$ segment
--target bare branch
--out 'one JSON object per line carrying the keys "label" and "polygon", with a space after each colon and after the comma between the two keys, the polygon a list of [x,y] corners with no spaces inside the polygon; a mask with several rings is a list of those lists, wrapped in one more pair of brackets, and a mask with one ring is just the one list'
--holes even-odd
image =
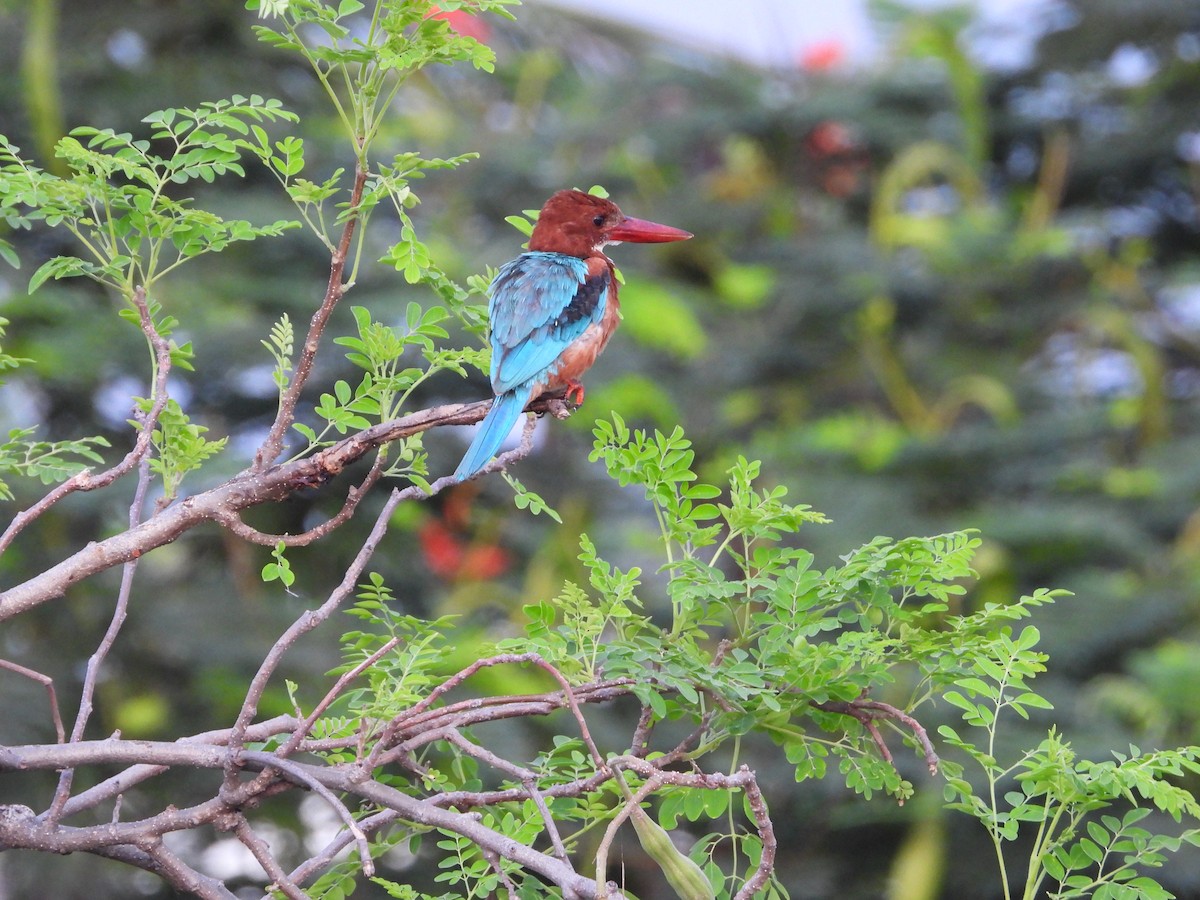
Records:
{"label": "bare branch", "polygon": [[386,456],[381,450],[377,454],[371,469],[360,484],[350,488],[342,508],[332,517],[309,530],[297,535],[284,534],[276,535],[264,533],[244,523],[235,511],[219,515],[217,520],[233,534],[252,543],[273,547],[280,543],[290,547],[308,545],[324,537],[351,519],[361,501],[378,481],[384,471]]}
{"label": "bare branch", "polygon": [[889,720],[899,722],[909,728],[922,751],[927,766],[932,776],[937,774],[940,761],[925,728],[914,718],[898,708],[889,704],[860,697],[853,701],[828,701],[811,704],[816,708],[829,712],[850,716],[864,725],[885,760],[892,763],[892,756],[874,722],[878,720]]}
{"label": "bare branch", "polygon": [[[210,490],[186,497],[139,525],[113,537],[89,544],[68,558],[0,595],[0,622],[62,595],[73,584],[169,543],[202,522],[212,521],[264,503],[280,501],[296,491],[322,484],[381,445],[437,427],[471,424],[482,419],[491,405],[487,400],[468,404],[452,404],[423,410],[391,421],[372,426],[310,456],[260,472],[249,470]],[[429,494],[414,486],[401,492],[402,500],[423,499],[459,482],[449,475],[433,482]],[[528,408],[532,411],[547,410],[560,401],[552,398],[535,400]],[[506,465],[529,451],[522,447],[498,457]]]}
{"label": "bare branch", "polygon": [[62,744],[65,740],[65,731],[58,704],[53,681],[51,677],[32,669],[7,660],[0,659],[0,668],[6,669],[43,685],[47,691],[51,715],[56,733],[57,741]]}
{"label": "bare branch", "polygon": [[302,786],[309,788],[329,804],[356,841],[363,872],[367,877],[373,877],[375,870],[367,837],[358,826],[351,813],[332,791],[306,771],[305,767],[276,756],[269,766],[282,772],[291,780],[295,780]]}
{"label": "bare branch", "polygon": [[[531,702],[566,707],[570,709],[580,727],[582,737],[597,766],[604,766],[603,758],[593,741],[571,686],[557,669],[538,654],[503,654],[478,660],[433,689],[425,698],[395,718],[384,731],[372,752],[362,764],[367,770],[379,764],[384,752],[395,744],[399,734],[419,724],[424,728],[429,727],[429,707],[442,696],[484,668],[505,664],[530,663],[539,666],[557,680],[561,688],[561,700],[555,699],[560,695],[543,695],[539,697],[501,697],[470,701],[473,710],[492,703]],[[625,679],[604,685],[631,684]],[[435,711],[432,715],[442,715],[445,711]],[[594,689],[606,683],[589,685]]]}
{"label": "bare branch", "polygon": [[488,750],[468,740],[456,729],[450,729],[444,738],[468,754],[490,765],[500,771],[506,772],[520,780],[529,798],[533,800],[543,819],[543,823],[556,855],[564,863],[568,861],[568,855],[544,797],[537,785],[535,773],[523,767],[502,758]]}
{"label": "bare branch", "polygon": [[233,833],[257,860],[277,888],[290,900],[308,900],[307,895],[292,881],[271,852],[268,843],[256,833],[243,815],[237,813]]}
{"label": "bare branch", "polygon": [[[67,801],[62,813],[62,817],[69,817],[121,795],[135,786],[168,770],[169,765],[140,762],[76,795]],[[251,726],[246,732],[246,739],[252,741],[264,741],[277,734],[294,731],[297,721],[294,716],[282,715]],[[193,744],[222,746],[226,744],[230,729],[221,729],[178,739],[175,744]],[[0,769],[5,768],[0,760]],[[110,740],[101,744],[112,744]]]}
{"label": "bare branch", "polygon": [[[79,706],[70,741],[75,742],[82,740],[93,709],[93,697],[103,663],[114,644],[126,619],[133,579],[139,560],[135,557],[124,564],[121,582],[112,618],[96,650],[90,657],[86,668]],[[129,511],[129,527],[134,528],[141,522],[142,511],[151,476],[148,458],[144,456],[139,465],[139,475],[136,489]],[[74,769],[65,769],[60,774],[59,782],[48,815],[48,822],[57,822],[69,797],[74,775]]]}
{"label": "bare branch", "polygon": [[[161,834],[211,824],[238,832],[240,810],[258,805],[266,797],[297,785],[315,792],[331,803],[350,830],[289,875],[268,865],[269,854],[244,824],[239,837],[254,853],[282,891],[288,892],[325,867],[346,844],[357,840],[360,853],[370,854],[366,836],[398,819],[464,836],[498,860],[512,861],[562,887],[565,897],[597,898],[596,882],[576,873],[552,824],[545,797],[580,796],[601,786],[618,768],[633,771],[646,781],[636,795],[639,799],[668,784],[710,789],[744,789],[765,851],[753,884],[761,888],[769,874],[775,851],[775,839],[752,773],[744,767],[732,775],[664,771],[665,756],[649,761],[634,755],[615,757],[590,778],[538,789],[534,772],[504,759],[452,731],[433,729],[428,721],[420,730],[421,738],[447,739],[464,751],[522,780],[522,786],[505,791],[445,794],[421,799],[365,777],[357,764],[322,766],[281,759],[271,752],[245,750],[238,753],[238,766],[255,772],[282,772],[284,782],[271,777],[241,782],[222,797],[184,810],[171,808],[139,821],[74,828],[38,820],[31,811],[16,807],[0,807],[0,845],[64,852],[105,852],[105,848],[128,846],[151,850]],[[30,770],[133,762],[151,766],[182,766],[218,769],[227,763],[229,749],[221,747],[236,735],[233,730],[194,737],[181,743],[113,740],[8,748],[0,768]],[[537,800],[553,845],[553,855],[533,850],[482,824],[478,818],[457,810],[528,798]],[[515,698],[490,698],[485,710],[494,721],[518,704],[527,714],[572,706],[565,690],[549,695],[555,704],[514,703]],[[630,686],[599,683],[575,687],[569,694],[576,704],[627,694]],[[358,824],[336,794],[350,794],[386,809]],[[481,710],[465,702],[423,712],[423,716],[452,713],[460,726]],[[243,738],[262,736],[289,724],[299,731],[303,724],[290,716],[242,731]],[[201,892],[212,887],[188,882],[189,889],[203,896],[223,896]],[[157,849],[151,855],[165,869],[173,863]],[[172,884],[193,876],[175,866]],[[751,897],[753,890],[739,894],[739,900]]]}
{"label": "bare branch", "polygon": [[166,848],[161,841],[154,841],[144,849],[148,855],[155,860],[159,867],[158,873],[177,889],[189,892],[205,900],[236,900],[236,895],[231,892],[218,880],[202,874],[188,866],[177,856]]}
{"label": "bare branch", "polygon": [[359,795],[364,799],[395,810],[404,818],[421,825],[444,830],[461,835],[484,850],[496,853],[500,858],[512,860],[527,870],[537,873],[563,889],[565,897],[592,900],[597,897],[594,882],[577,873],[570,864],[517,842],[510,837],[485,826],[468,814],[453,812],[415,799],[394,788],[371,781],[360,783],[353,781],[346,771],[334,773],[340,782],[338,788]]}
{"label": "bare branch", "polygon": [[[361,781],[354,766],[325,767],[281,760],[264,751],[244,751],[239,759],[244,767],[255,770],[280,769],[283,761],[289,778],[301,780],[306,786],[316,782],[333,792],[344,792],[398,812],[400,817],[416,824],[459,834],[481,847],[541,875],[563,888],[565,896],[595,897],[593,882],[577,874],[569,863],[526,846],[478,822],[472,815],[445,809],[374,781]],[[228,815],[232,803],[253,806],[272,794],[291,788],[286,782],[276,782],[263,789],[256,781],[239,785],[228,800],[215,799],[184,809],[171,808],[140,821],[76,828],[39,822],[27,808],[0,806],[0,845],[58,852],[88,851],[116,844],[144,844],[162,834],[216,822]],[[105,749],[104,758],[124,761],[136,755],[162,762],[218,768],[223,762],[223,753],[216,747],[150,742],[111,741],[68,744],[34,750],[50,752],[57,760],[24,748],[14,748],[19,758],[27,753],[33,768],[52,768],[63,762],[77,766],[86,756],[93,762],[99,761],[98,750]]]}

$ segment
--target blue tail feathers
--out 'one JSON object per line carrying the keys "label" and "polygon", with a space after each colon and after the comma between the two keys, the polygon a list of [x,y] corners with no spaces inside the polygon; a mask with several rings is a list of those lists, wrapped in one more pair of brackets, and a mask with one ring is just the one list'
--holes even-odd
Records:
{"label": "blue tail feathers", "polygon": [[465,480],[475,474],[494,457],[518,420],[530,397],[529,390],[519,388],[513,391],[508,391],[497,396],[491,408],[482,422],[471,444],[453,476],[459,481]]}

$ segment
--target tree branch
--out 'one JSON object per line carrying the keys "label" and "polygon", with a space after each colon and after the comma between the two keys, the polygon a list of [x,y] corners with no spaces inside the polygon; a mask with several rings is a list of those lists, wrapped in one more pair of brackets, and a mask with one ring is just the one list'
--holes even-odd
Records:
{"label": "tree branch", "polygon": [[106,487],[130,472],[146,457],[151,447],[152,433],[169,398],[167,382],[171,368],[170,345],[156,330],[148,306],[144,288],[139,286],[133,294],[132,301],[139,315],[139,324],[154,352],[157,372],[152,391],[153,403],[146,415],[136,414],[140,427],[134,446],[118,464],[95,476],[88,470],[80,471],[53,489],[34,505],[14,516],[9,525],[0,537],[0,555],[4,552],[18,534],[32,522],[65,497],[72,493],[90,491]]}
{"label": "tree branch", "polygon": [[[441,426],[474,424],[482,419],[490,407],[490,400],[464,404],[452,404],[427,409],[366,429],[312,455],[259,473],[250,469],[207,491],[186,497],[134,528],[104,540],[90,543],[62,562],[0,594],[0,622],[57,597],[79,581],[165,545],[203,522],[215,521],[254,506],[282,500],[294,492],[324,483],[370,452],[387,443]],[[431,496],[458,482],[449,476],[433,482]],[[530,405],[531,411],[541,411],[560,401],[542,398]],[[405,500],[428,496],[415,487],[404,494]],[[513,451],[503,457],[507,463],[516,458]]]}
{"label": "tree branch", "polygon": [[281,543],[289,547],[306,546],[324,537],[349,520],[357,509],[361,501],[378,481],[384,470],[386,457],[382,451],[376,454],[375,460],[367,475],[359,485],[350,488],[342,508],[333,516],[316,526],[300,534],[267,534],[248,525],[234,512],[218,516],[218,521],[236,536],[253,543],[273,547]]}
{"label": "tree branch", "polygon": [[[82,740],[93,709],[93,697],[102,666],[115,642],[126,619],[133,579],[139,560],[135,557],[124,564],[118,595],[111,620],[96,650],[88,660],[78,709],[70,740],[74,742]],[[151,476],[147,457],[139,462],[139,475],[136,489],[129,511],[129,528],[136,527],[141,520],[142,510]],[[69,797],[74,775],[74,769],[66,769],[60,773],[59,783],[48,816],[50,822],[57,822]]]}
{"label": "tree branch", "polygon": [[889,763],[893,763],[893,757],[875,724],[876,720],[890,720],[899,722],[909,728],[921,750],[931,775],[937,775],[940,760],[924,727],[914,718],[898,708],[889,704],[860,697],[853,701],[828,701],[811,704],[816,708],[829,712],[846,715],[857,720],[866,727],[883,758]]}
{"label": "tree branch", "polygon": [[0,667],[37,682],[41,684],[46,688],[51,716],[55,729],[58,742],[61,743],[65,741],[65,731],[58,704],[54,683],[51,677],[32,669],[7,660],[0,659]]}
{"label": "tree branch", "polygon": [[150,844],[144,851],[158,864],[158,873],[173,886],[181,890],[189,892],[205,900],[237,900],[237,896],[226,888],[219,880],[202,874],[188,866],[177,856],[166,848],[160,839]]}
{"label": "tree branch", "polygon": [[343,276],[353,237],[361,215],[359,208],[368,174],[361,162],[356,165],[354,181],[347,208],[351,211],[345,220],[340,241],[331,258],[330,272],[324,297],[319,307],[312,317],[306,339],[290,383],[281,398],[275,421],[255,456],[250,472],[262,472],[277,459],[282,451],[284,435],[293,422],[298,401],[311,373],[321,337],[331,315],[347,289]]}
{"label": "tree branch", "polygon": [[[354,840],[354,836],[344,831],[335,836],[322,850],[295,868],[287,877],[292,883],[301,884],[330,865],[338,854]],[[362,832],[369,835],[395,822],[399,817],[399,813],[391,809],[387,809],[359,821],[358,825]],[[273,900],[269,893],[261,900]]]}
{"label": "tree branch", "polygon": [[[331,807],[353,837],[358,846],[359,857],[363,872],[368,878],[375,874],[374,865],[367,838],[356,823],[350,810],[338,799],[336,795],[319,780],[309,774],[306,767],[275,755],[269,766],[283,773],[287,778],[311,790],[323,799]],[[265,767],[264,774],[269,770]]]}
{"label": "tree branch", "polygon": [[238,814],[232,831],[239,840],[251,853],[259,863],[277,888],[290,900],[308,900],[307,895],[296,885],[282,868],[271,852],[268,843],[254,831],[245,816]]}
{"label": "tree branch", "polygon": [[[144,762],[139,762],[69,799],[63,809],[62,817],[69,817],[121,795],[137,785],[168,770],[170,765]],[[293,731],[296,727],[297,721],[294,716],[282,715],[252,726],[246,731],[245,739],[251,741],[264,741],[275,735]],[[220,746],[227,744],[230,729],[221,729],[178,739],[174,744],[188,744]],[[14,765],[13,768],[24,768],[26,765]],[[5,767],[0,761],[0,771]]]}
{"label": "tree branch", "polygon": [[[264,503],[282,500],[296,491],[324,483],[367,454],[384,444],[438,427],[472,424],[481,420],[491,406],[490,400],[465,404],[451,404],[427,409],[370,427],[312,455],[262,472],[246,471],[212,489],[185,498],[136,527],[102,541],[91,543],[63,561],[0,594],[0,622],[62,595],[71,585],[171,542],[193,527]],[[429,495],[414,486],[403,491],[403,499],[425,499],[459,482],[449,476],[433,481]],[[526,408],[535,413],[561,408],[561,398],[538,398]],[[498,457],[503,466],[530,452],[525,446]]]}

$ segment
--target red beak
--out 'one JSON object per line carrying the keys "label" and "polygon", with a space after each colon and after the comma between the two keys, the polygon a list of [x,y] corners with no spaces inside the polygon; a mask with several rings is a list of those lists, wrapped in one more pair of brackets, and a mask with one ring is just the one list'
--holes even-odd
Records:
{"label": "red beak", "polygon": [[651,243],[671,242],[685,240],[693,237],[692,233],[677,228],[627,216],[623,222],[607,233],[607,237],[613,241]]}

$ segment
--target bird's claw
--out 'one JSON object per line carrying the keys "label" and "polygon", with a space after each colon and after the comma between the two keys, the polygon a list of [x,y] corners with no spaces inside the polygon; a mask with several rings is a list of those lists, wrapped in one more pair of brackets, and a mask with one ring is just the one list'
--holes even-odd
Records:
{"label": "bird's claw", "polygon": [[572,379],[567,383],[564,395],[564,399],[577,407],[583,406],[585,391],[583,384],[576,380]]}

